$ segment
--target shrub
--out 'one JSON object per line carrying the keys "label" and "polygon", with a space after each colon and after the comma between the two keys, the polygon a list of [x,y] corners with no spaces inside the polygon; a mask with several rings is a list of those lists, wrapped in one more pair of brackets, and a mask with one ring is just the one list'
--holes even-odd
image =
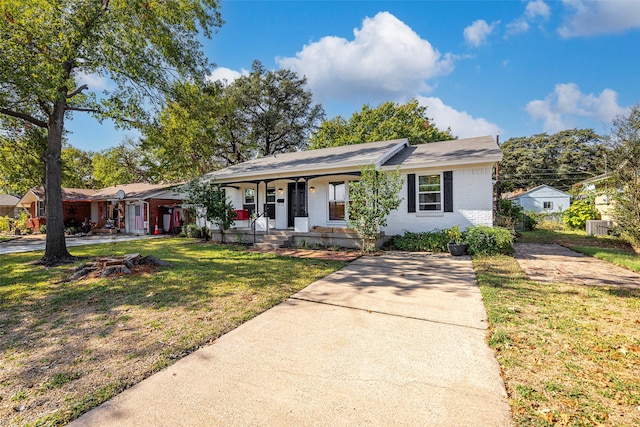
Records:
{"label": "shrub", "polygon": [[595,208],[595,204],[593,200],[577,200],[566,210],[564,211],[563,218],[563,222],[572,229],[584,229],[586,226],[586,221],[589,220],[597,219],[598,213]]}
{"label": "shrub", "polygon": [[504,228],[484,226],[474,226],[467,229],[465,233],[466,236],[465,241],[467,245],[467,251],[472,255],[486,255],[503,254],[508,255],[513,253],[513,247],[514,235],[512,231]]}
{"label": "shrub", "polygon": [[44,224],[39,226],[39,233],[42,234],[46,234],[46,224]]}
{"label": "shrub", "polygon": [[435,230],[430,232],[415,233],[411,232],[406,232],[401,236],[394,236],[391,242],[391,246],[393,249],[405,251],[419,251],[442,252],[447,252],[447,244],[450,239],[449,234],[449,230]]}
{"label": "shrub", "polygon": [[20,233],[30,233],[31,229],[27,225],[29,217],[27,213],[23,212],[21,212],[18,218],[15,222],[15,227],[17,231],[18,229]]}
{"label": "shrub", "polygon": [[496,216],[495,220],[496,224],[500,225],[506,228],[514,229],[518,223],[522,220],[523,212],[523,208],[518,204],[509,199],[498,199],[496,207]]}
{"label": "shrub", "polygon": [[196,224],[188,224],[186,227],[186,233],[187,237],[195,238],[199,238],[200,239],[204,237],[203,229]]}
{"label": "shrub", "polygon": [[0,233],[8,233],[11,229],[10,225],[10,221],[13,221],[7,216],[3,217],[0,217]]}

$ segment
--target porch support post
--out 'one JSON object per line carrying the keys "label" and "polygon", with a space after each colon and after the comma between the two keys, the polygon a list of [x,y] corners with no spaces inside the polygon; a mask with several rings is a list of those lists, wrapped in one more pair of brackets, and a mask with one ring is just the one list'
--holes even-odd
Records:
{"label": "porch support post", "polygon": [[265,214],[266,214],[265,218],[266,224],[266,234],[270,234],[269,227],[269,217],[267,209],[267,204],[268,186],[269,180],[264,180],[265,186],[265,199],[263,205],[263,209]]}
{"label": "porch support post", "polygon": [[309,211],[308,207],[309,201],[309,177],[305,177],[305,203],[305,214],[308,219],[309,216]]}

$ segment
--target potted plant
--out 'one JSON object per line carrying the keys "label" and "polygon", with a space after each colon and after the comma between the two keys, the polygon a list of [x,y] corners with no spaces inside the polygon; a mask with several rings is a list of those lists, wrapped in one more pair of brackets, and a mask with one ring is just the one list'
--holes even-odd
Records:
{"label": "potted plant", "polygon": [[466,250],[467,245],[463,243],[463,235],[459,228],[457,225],[450,228],[448,233],[449,233],[450,242],[448,244],[448,249],[451,255],[456,256],[460,256],[464,254]]}

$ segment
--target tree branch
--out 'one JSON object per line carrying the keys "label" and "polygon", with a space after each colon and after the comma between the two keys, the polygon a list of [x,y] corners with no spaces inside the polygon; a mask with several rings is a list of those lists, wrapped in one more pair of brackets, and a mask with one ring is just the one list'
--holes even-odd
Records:
{"label": "tree branch", "polygon": [[79,94],[83,91],[88,89],[89,88],[87,84],[83,84],[71,93],[66,96],[67,98],[68,99],[69,99]]}
{"label": "tree branch", "polygon": [[139,123],[137,121],[119,116],[106,114],[105,112],[99,109],[93,108],[76,107],[72,106],[67,106],[65,110],[71,111],[86,112],[91,113],[102,114],[109,118],[113,120],[117,120],[134,125],[136,125]]}
{"label": "tree branch", "polygon": [[0,113],[26,121],[31,123],[39,127],[48,128],[48,123],[44,121],[35,118],[27,114],[17,112],[3,108],[0,108]]}
{"label": "tree branch", "polygon": [[67,106],[66,109],[66,110],[73,111],[85,112],[102,114],[102,111],[98,109],[91,108],[75,107],[71,106]]}

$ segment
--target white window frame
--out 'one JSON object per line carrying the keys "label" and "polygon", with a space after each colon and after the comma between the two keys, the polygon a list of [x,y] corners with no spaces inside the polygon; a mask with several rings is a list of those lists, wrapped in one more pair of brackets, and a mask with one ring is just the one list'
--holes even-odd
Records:
{"label": "white window frame", "polygon": [[553,208],[553,202],[551,201],[543,201],[543,209],[548,210],[552,210]]}
{"label": "white window frame", "polygon": [[[348,215],[349,193],[349,183],[352,181],[346,180],[335,180],[327,183],[327,201],[326,205],[327,211],[327,218],[328,222],[336,222],[343,223],[348,221]],[[331,214],[330,203],[333,202],[344,202],[344,219],[331,219]],[[332,190],[334,184],[344,184],[344,200],[338,200],[332,199]]]}
{"label": "white window frame", "polygon": [[46,202],[44,201],[36,201],[36,213],[35,211],[36,217],[45,217],[46,215]]}
{"label": "white window frame", "polygon": [[[435,173],[431,174],[418,175],[417,179],[416,204],[417,208],[417,212],[422,213],[436,213],[444,211],[443,178],[443,173]],[[430,177],[433,176],[438,176],[439,180],[439,191],[421,191],[421,187],[420,182],[421,178],[426,177]],[[439,202],[420,203],[420,196],[424,194],[439,194]],[[428,205],[439,205],[439,209],[423,209],[423,207]]]}
{"label": "white window frame", "polygon": [[[245,188],[243,194],[244,205],[245,204],[250,205],[254,205],[256,204],[256,200],[255,193],[256,195],[255,189],[251,188]],[[251,197],[252,201],[248,201],[247,197]],[[251,195],[249,196],[248,194],[250,191]]]}

